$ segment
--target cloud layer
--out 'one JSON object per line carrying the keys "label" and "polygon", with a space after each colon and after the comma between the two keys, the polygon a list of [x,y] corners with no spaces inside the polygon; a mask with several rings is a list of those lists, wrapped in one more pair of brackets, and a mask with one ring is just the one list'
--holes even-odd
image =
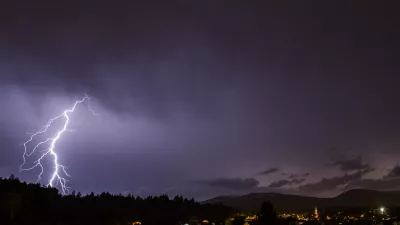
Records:
{"label": "cloud layer", "polygon": [[[92,106],[101,116],[92,117],[81,107],[71,123],[76,131],[67,135],[57,146],[60,159],[71,174],[70,186],[77,191],[100,191],[160,194],[164,191],[189,195],[194,197],[257,191],[270,191],[272,186],[278,191],[309,191],[342,190],[343,186],[385,187],[396,179],[398,172],[396,168],[387,175],[377,173],[384,167],[396,165],[398,156],[393,146],[400,146],[400,131],[396,126],[400,123],[398,97],[400,93],[399,67],[395,56],[400,49],[397,6],[382,10],[382,16],[371,17],[370,8],[380,15],[379,7],[366,1],[356,7],[352,4],[314,4],[312,8],[300,1],[288,5],[282,2],[188,1],[154,1],[142,3],[135,1],[81,1],[78,7],[71,7],[55,1],[5,1],[0,10],[1,31],[0,40],[0,146],[0,176],[8,176],[12,173],[18,174],[24,181],[35,182],[38,171],[19,173],[22,150],[20,145],[27,139],[26,133],[38,130],[52,117],[86,93],[93,97]],[[341,156],[332,161],[328,156],[328,146],[338,145],[346,154],[364,156],[352,158]],[[47,169],[42,181],[44,185],[49,177]],[[374,172],[366,173],[371,168],[377,168]]]}
{"label": "cloud layer", "polygon": [[274,168],[270,168],[259,173],[261,175],[266,175],[278,172],[279,170],[279,168],[273,167]]}
{"label": "cloud layer", "polygon": [[352,159],[345,159],[334,161],[333,164],[334,166],[338,166],[343,172],[346,172],[360,170],[367,169],[369,166],[367,164],[363,164],[362,161],[361,156],[359,156]]}
{"label": "cloud layer", "polygon": [[259,181],[253,178],[220,178],[216,179],[203,181],[197,181],[196,183],[204,184],[208,185],[212,187],[223,188],[234,190],[241,190],[239,191],[246,190],[251,190],[259,186]]}

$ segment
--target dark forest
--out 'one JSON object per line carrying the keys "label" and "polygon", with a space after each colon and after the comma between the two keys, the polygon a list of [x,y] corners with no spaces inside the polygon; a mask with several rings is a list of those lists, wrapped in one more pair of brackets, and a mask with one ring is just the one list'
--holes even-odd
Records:
{"label": "dark forest", "polygon": [[73,192],[69,195],[62,196],[57,189],[43,186],[39,184],[29,184],[22,182],[17,178],[12,175],[8,179],[0,178],[0,224],[40,224],[42,225],[51,224],[131,224],[135,221],[140,221],[144,224],[177,224],[184,221],[200,221],[204,219],[215,222],[219,224],[234,212],[231,208],[218,204],[201,204],[193,199],[188,199],[181,196],[177,196],[172,199],[165,195],[157,196],[151,196],[144,198],[121,194],[115,195],[108,193],[102,193],[98,195],[92,193],[85,195]]}

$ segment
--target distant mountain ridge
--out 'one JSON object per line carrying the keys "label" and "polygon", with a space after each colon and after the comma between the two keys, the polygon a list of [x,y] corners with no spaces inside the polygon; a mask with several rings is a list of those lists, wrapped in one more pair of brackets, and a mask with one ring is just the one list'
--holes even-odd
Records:
{"label": "distant mountain ridge", "polygon": [[400,207],[400,191],[380,191],[361,189],[352,189],[332,198],[323,198],[295,195],[275,193],[255,193],[239,196],[221,196],[202,202],[205,203],[222,203],[227,206],[233,207],[239,210],[247,212],[254,212],[258,210],[263,201],[268,201],[272,202],[277,211],[288,212],[297,212],[312,211],[315,206],[322,208],[372,208],[381,206],[390,207]]}

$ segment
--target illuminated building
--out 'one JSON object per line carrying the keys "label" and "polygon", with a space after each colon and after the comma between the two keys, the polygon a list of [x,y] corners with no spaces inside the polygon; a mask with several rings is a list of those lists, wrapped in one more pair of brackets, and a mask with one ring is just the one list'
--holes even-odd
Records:
{"label": "illuminated building", "polygon": [[315,207],[314,214],[314,218],[318,220],[319,219],[319,215],[317,207]]}
{"label": "illuminated building", "polygon": [[256,220],[257,220],[258,217],[255,215],[251,216],[247,216],[245,220],[246,222],[250,222]]}
{"label": "illuminated building", "polygon": [[331,220],[331,216],[330,218],[327,214],[326,219],[327,220]]}

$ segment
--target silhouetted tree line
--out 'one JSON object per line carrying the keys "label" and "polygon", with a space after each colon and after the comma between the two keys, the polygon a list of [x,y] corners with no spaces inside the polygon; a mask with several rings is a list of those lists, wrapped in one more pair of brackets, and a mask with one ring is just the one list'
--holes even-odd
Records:
{"label": "silhouetted tree line", "polygon": [[196,219],[200,221],[206,219],[217,224],[219,224],[227,218],[233,213],[232,209],[223,205],[219,204],[212,205],[208,204],[201,204],[191,199],[184,198],[181,196],[177,196],[172,199],[165,195],[157,196],[150,196],[146,198],[137,197],[130,195],[126,196],[107,193],[82,195],[74,192],[70,195],[66,195],[62,196],[57,189],[43,186],[39,184],[28,184],[19,180],[12,175],[7,179],[0,178],[0,224],[28,224],[32,225],[37,224],[43,225],[58,224],[63,225],[78,224],[130,224],[134,221],[141,221],[143,225],[179,224],[178,223]]}

